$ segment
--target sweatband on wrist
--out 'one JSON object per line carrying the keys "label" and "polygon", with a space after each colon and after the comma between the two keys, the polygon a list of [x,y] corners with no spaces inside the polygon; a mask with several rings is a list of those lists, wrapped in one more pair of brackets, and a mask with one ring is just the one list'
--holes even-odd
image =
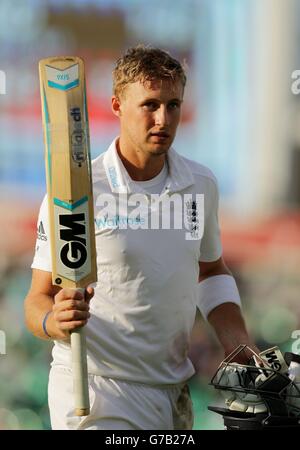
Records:
{"label": "sweatband on wrist", "polygon": [[224,303],[233,303],[241,307],[241,301],[238,289],[234,278],[230,275],[225,274],[223,275],[217,275],[209,277],[199,283],[199,292],[198,303],[197,305],[203,316],[206,320],[211,311],[218,306]]}
{"label": "sweatband on wrist", "polygon": [[50,338],[52,338],[47,331],[46,326],[46,322],[49,315],[52,311],[51,310],[47,312],[44,317],[42,324],[43,330],[46,335]]}

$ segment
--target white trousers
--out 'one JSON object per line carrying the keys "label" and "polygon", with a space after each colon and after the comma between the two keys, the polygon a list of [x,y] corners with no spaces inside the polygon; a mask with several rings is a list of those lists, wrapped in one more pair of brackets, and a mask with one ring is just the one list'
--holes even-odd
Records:
{"label": "white trousers", "polygon": [[83,417],[74,416],[74,403],[72,374],[70,369],[60,366],[53,366],[50,371],[48,389],[48,397],[52,430],[64,429],[109,430],[191,430],[193,425],[193,413],[192,404],[187,384],[182,384],[165,387],[158,387],[142,384],[117,380],[89,374],[89,387],[91,411],[89,416]]}

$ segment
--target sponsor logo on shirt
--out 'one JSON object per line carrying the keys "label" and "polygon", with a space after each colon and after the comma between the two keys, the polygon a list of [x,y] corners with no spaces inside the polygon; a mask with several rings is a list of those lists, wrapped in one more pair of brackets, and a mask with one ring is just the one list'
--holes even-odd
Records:
{"label": "sponsor logo on shirt", "polygon": [[123,225],[127,227],[131,225],[142,225],[145,221],[145,219],[141,218],[139,215],[134,218],[126,216],[115,215],[110,217],[107,213],[105,216],[98,218],[95,219],[95,222],[96,228],[100,229],[107,228],[122,228]]}
{"label": "sponsor logo on shirt", "polygon": [[37,238],[38,240],[47,241],[47,236],[45,232],[44,225],[43,227],[43,223],[44,222],[40,221],[37,231]]}

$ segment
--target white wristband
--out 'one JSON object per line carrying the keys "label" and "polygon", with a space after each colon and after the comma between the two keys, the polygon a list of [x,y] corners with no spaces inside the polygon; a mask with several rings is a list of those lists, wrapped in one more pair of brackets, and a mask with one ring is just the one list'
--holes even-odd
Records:
{"label": "white wristband", "polygon": [[210,312],[215,308],[220,305],[224,303],[232,303],[236,304],[241,307],[241,302],[239,292],[234,278],[230,275],[216,275],[207,278],[199,283],[199,301],[197,305],[203,316],[206,320]]}

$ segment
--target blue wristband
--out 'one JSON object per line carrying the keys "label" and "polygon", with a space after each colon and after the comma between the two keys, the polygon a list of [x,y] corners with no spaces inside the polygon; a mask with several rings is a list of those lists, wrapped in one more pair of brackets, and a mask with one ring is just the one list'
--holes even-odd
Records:
{"label": "blue wristband", "polygon": [[42,323],[43,330],[46,335],[50,338],[51,338],[51,337],[47,331],[46,326],[46,322],[49,315],[52,311],[48,311],[45,316]]}

